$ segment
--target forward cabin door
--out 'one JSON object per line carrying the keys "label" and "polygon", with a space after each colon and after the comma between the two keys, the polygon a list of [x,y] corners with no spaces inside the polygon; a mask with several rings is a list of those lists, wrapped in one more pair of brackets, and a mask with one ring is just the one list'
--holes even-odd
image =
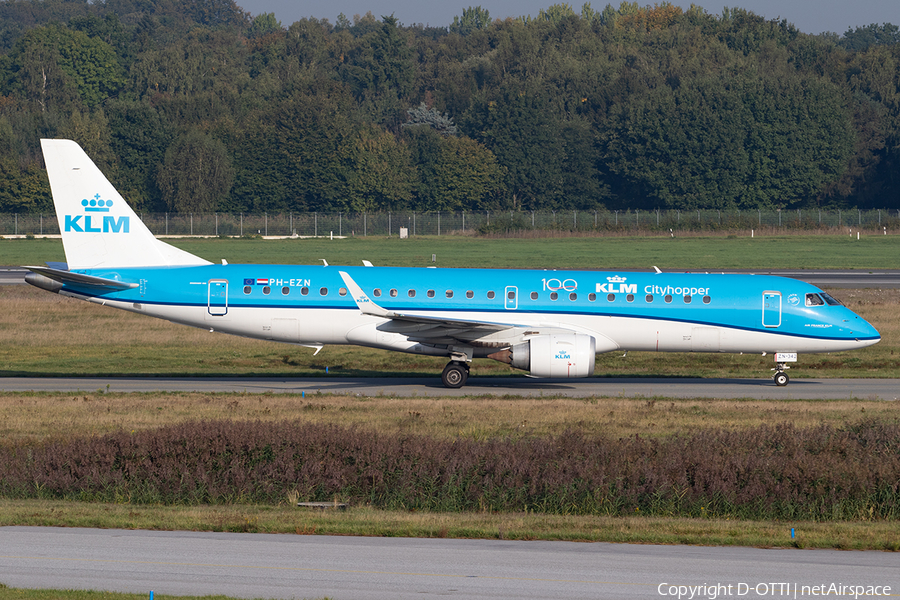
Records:
{"label": "forward cabin door", "polygon": [[775,291],[763,291],[762,322],[763,326],[767,328],[776,328],[781,325],[782,307],[782,297],[781,292]]}
{"label": "forward cabin door", "polygon": [[508,310],[517,310],[518,304],[518,299],[517,295],[518,291],[516,286],[507,286],[505,289],[505,308]]}

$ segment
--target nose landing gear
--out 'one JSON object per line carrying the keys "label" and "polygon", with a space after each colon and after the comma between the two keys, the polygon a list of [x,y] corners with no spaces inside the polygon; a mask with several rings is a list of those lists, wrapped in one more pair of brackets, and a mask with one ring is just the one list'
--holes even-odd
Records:
{"label": "nose landing gear", "polygon": [[789,378],[787,374],[783,371],[784,367],[783,363],[779,363],[778,367],[774,376],[774,381],[777,386],[781,387],[786,386],[789,382]]}
{"label": "nose landing gear", "polygon": [[773,369],[775,372],[773,379],[776,385],[780,387],[788,386],[789,378],[785,371],[791,367],[786,365],[787,362],[797,362],[797,352],[781,352],[779,353],[775,353],[775,359],[776,367]]}

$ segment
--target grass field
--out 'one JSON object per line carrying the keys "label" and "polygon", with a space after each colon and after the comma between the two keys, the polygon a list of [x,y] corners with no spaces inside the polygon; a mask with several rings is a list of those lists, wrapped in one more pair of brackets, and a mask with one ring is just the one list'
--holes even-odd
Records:
{"label": "grass field", "polygon": [[[855,235],[762,235],[752,238],[748,235],[673,238],[656,236],[625,237],[621,236],[587,237],[521,237],[499,238],[460,236],[427,236],[401,240],[396,237],[358,237],[339,240],[317,239],[276,240],[220,238],[208,239],[184,238],[166,240],[171,244],[214,262],[270,264],[321,264],[323,258],[331,264],[359,264],[365,259],[382,266],[414,266],[561,269],[621,269],[651,271],[654,265],[666,270],[691,270],[714,271],[744,269],[851,269],[868,270],[900,268],[900,237],[870,235],[857,241]],[[51,239],[0,239],[0,265],[40,265],[47,261],[65,261],[61,240]]]}
{"label": "grass field", "polygon": [[[0,437],[7,446],[40,445],[78,435],[94,438],[113,431],[146,431],[198,419],[243,421],[300,422],[362,427],[393,435],[420,435],[442,439],[524,439],[541,437],[571,429],[622,440],[637,435],[664,438],[679,433],[718,428],[738,431],[766,424],[790,423],[801,428],[821,425],[850,426],[866,421],[896,423],[898,419],[893,403],[870,401],[748,401],[631,399],[619,398],[567,399],[478,398],[440,399],[312,395],[303,400],[291,396],[262,394],[121,394],[98,392],[90,394],[0,394]],[[12,499],[0,499],[0,524],[363,535],[406,535],[428,537],[463,537],[732,545],[783,546],[897,550],[896,522],[879,520],[816,522],[797,520],[789,522],[735,520],[711,517],[698,519],[630,516],[626,518],[597,515],[548,515],[537,513],[437,513],[425,511],[380,510],[358,505],[345,512],[308,512],[292,507],[287,496],[281,506],[238,504],[207,506],[156,506]],[[790,527],[797,529],[798,538],[790,540]]]}

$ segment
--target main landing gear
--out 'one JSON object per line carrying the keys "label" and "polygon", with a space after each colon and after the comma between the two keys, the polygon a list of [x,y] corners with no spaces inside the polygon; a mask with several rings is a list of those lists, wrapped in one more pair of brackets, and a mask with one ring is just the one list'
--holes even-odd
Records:
{"label": "main landing gear", "polygon": [[460,388],[466,383],[469,373],[469,366],[466,362],[458,361],[452,361],[445,366],[441,376],[444,386],[450,388]]}

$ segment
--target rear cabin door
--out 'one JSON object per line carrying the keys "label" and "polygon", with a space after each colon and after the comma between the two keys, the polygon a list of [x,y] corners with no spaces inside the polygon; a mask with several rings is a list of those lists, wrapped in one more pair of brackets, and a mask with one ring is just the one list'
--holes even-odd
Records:
{"label": "rear cabin door", "polygon": [[208,283],[208,311],[210,315],[217,316],[223,316],[227,314],[227,302],[228,280],[210,280]]}
{"label": "rear cabin door", "polygon": [[763,326],[767,328],[776,328],[781,325],[782,305],[782,297],[781,292],[775,291],[763,291],[762,322]]}

